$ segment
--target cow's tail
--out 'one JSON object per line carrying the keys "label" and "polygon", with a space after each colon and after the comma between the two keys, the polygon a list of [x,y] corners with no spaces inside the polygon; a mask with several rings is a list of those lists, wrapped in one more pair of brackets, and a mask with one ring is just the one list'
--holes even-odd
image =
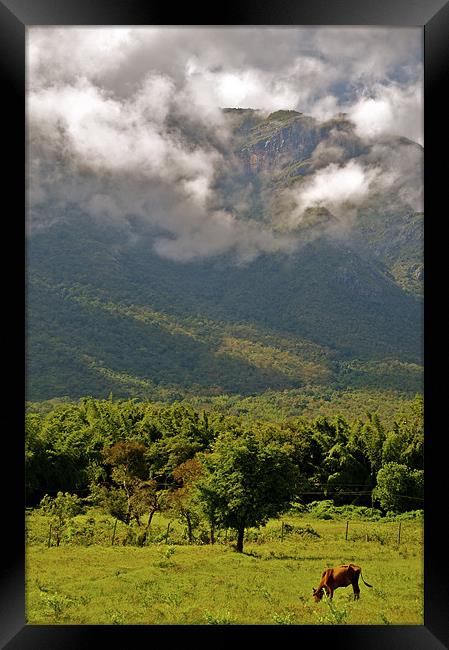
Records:
{"label": "cow's tail", "polygon": [[371,585],[364,580],[362,573],[360,573],[360,576],[364,584],[368,587],[372,588],[372,585]]}

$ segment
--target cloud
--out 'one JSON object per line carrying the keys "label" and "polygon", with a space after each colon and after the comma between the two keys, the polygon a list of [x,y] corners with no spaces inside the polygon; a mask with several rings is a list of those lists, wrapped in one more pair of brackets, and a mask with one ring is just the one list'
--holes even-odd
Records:
{"label": "cloud", "polygon": [[[343,163],[345,153],[332,144],[332,139],[322,142],[315,151],[312,160],[320,162],[315,172],[305,177],[292,188],[284,191],[281,197],[282,208],[278,213],[277,219],[282,230],[303,236],[305,226],[309,239],[324,233],[331,236],[347,233],[354,224],[360,210],[371,208],[378,212],[411,211],[423,211],[423,160],[422,149],[419,145],[405,142],[398,138],[368,146],[365,152]],[[315,211],[314,216],[310,212]]]}
{"label": "cloud", "polygon": [[152,231],[157,254],[184,261],[233,251],[238,261],[249,261],[262,252],[291,251],[299,244],[295,231],[310,207],[326,207],[337,221],[345,221],[382,182],[382,188],[397,186],[399,199],[417,203],[405,179],[418,174],[418,162],[395,161],[404,176],[384,172],[391,167],[387,149],[370,147],[370,157],[348,162],[348,146],[342,133],[331,135],[317,147],[312,157],[315,173],[283,196],[282,205],[270,224],[253,221],[253,187],[250,182],[235,188],[233,205],[227,205],[223,191],[217,187],[217,178],[232,165],[226,153],[230,140],[229,122],[221,107],[258,108],[262,114],[281,109],[294,109],[324,120],[344,110],[355,123],[360,138],[371,141],[394,134],[418,140],[421,136],[422,101],[421,97],[422,71],[420,29],[343,28],[175,27],[32,27],[27,29],[27,62],[28,196],[30,229],[47,227],[75,208],[132,233],[131,221],[136,217]]}
{"label": "cloud", "polygon": [[357,162],[351,161],[346,165],[341,167],[334,163],[331,164],[313,176],[312,180],[308,187],[301,192],[301,201],[305,207],[326,205],[327,206],[338,206],[348,203],[359,203],[367,195],[369,187],[376,176],[378,172],[374,169],[367,171],[362,168]]}
{"label": "cloud", "polygon": [[[207,95],[220,96],[232,107],[243,101],[270,101],[270,95],[277,94],[286,101],[298,103],[286,107],[312,113],[313,104],[345,92],[356,96],[359,86],[368,87],[376,83],[383,84],[395,79],[403,83],[422,79],[422,28],[322,27],[149,27],[113,27],[28,27],[28,77],[31,87],[53,83],[70,83],[82,76],[120,96],[129,96],[149,73],[169,76],[179,92],[188,91],[206,101]],[[254,108],[265,108],[254,104]]]}
{"label": "cloud", "polygon": [[358,208],[366,201],[372,190],[374,183],[382,171],[376,166],[368,167],[351,159],[347,164],[343,165],[332,163],[324,167],[308,178],[296,188],[285,191],[285,199],[289,201],[291,206],[284,224],[290,230],[294,230],[303,225],[309,209],[324,208],[332,217],[331,221],[326,221],[326,230],[333,229],[342,225],[348,226],[350,222],[354,217]]}
{"label": "cloud", "polygon": [[135,94],[127,100],[119,100],[84,80],[78,81],[76,85],[46,88],[31,94],[28,101],[31,142],[45,142],[47,147],[66,155],[76,167],[101,174],[108,173],[147,179],[152,178],[174,182],[182,178],[194,179],[210,178],[213,173],[214,161],[219,155],[216,150],[193,149],[185,143],[179,133],[170,133],[164,123],[167,113],[172,89],[170,82],[161,77],[149,77]]}
{"label": "cloud", "polygon": [[390,135],[402,135],[422,145],[423,141],[423,90],[421,82],[406,86],[402,86],[398,84],[383,85],[377,84],[367,93],[352,105],[348,111],[349,115],[356,125],[358,133],[363,137],[374,139]]}
{"label": "cloud", "polygon": [[404,67],[409,77],[419,73],[419,68],[422,64],[423,54],[423,29],[411,27],[394,28],[380,27],[335,27],[319,28],[314,32],[312,37],[314,49],[320,52],[322,57],[327,61],[332,62],[334,68],[341,70],[346,69],[345,78],[354,84],[358,82],[367,83],[383,82],[396,76],[400,73],[404,74]]}
{"label": "cloud", "polygon": [[133,50],[139,47],[131,28],[117,28],[109,29],[85,27],[81,28],[53,27],[33,27],[27,29],[26,49],[27,63],[27,84],[29,91],[49,84],[62,83],[82,77],[101,83],[102,79],[124,65]]}
{"label": "cloud", "polygon": [[233,252],[238,263],[249,263],[261,253],[292,252],[297,248],[298,243],[295,239],[285,235],[276,235],[269,227],[264,227],[257,223],[240,221],[228,212],[220,211],[213,211],[207,215],[200,227],[197,220],[194,224],[188,220],[184,221],[185,228],[171,237],[158,237],[154,248],[159,255],[184,262],[195,259],[220,255],[224,253]]}
{"label": "cloud", "polygon": [[[121,100],[98,88],[86,79],[79,79],[75,85],[53,86],[37,90],[29,97],[30,163],[31,187],[29,193],[32,219],[40,219],[45,209],[47,225],[54,222],[48,214],[64,213],[63,205],[72,202],[98,220],[102,218],[115,225],[121,221],[123,226],[132,217],[139,217],[155,229],[155,249],[160,255],[183,261],[234,251],[239,261],[252,259],[263,250],[291,249],[290,243],[283,240],[278,244],[275,235],[268,230],[242,223],[229,211],[213,209],[212,205],[216,200],[213,184],[218,164],[225,165],[217,149],[197,146],[177,129],[171,129],[166,122],[169,112],[168,107],[178,101],[171,83],[165,77],[149,76],[132,96]],[[51,199],[53,210],[46,210],[45,202]]]}
{"label": "cloud", "polygon": [[420,145],[412,143],[404,143],[399,139],[373,144],[369,151],[361,160],[366,165],[373,165],[382,170],[373,186],[373,195],[372,202],[377,204],[378,209],[401,210],[405,209],[418,212],[423,210],[424,189],[423,184],[423,151]]}

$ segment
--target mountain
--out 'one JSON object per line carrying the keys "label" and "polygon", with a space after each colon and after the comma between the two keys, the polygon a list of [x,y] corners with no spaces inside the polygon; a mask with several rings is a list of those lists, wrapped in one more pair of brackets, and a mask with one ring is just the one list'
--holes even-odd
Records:
{"label": "mountain", "polygon": [[[419,162],[421,147],[403,138],[370,145],[361,139],[345,114],[324,122],[294,111],[278,111],[268,116],[251,109],[228,109],[224,112],[232,127],[232,136],[223,148],[225,164],[213,187],[221,210],[239,206],[241,218],[301,240],[295,251],[261,252],[249,260],[236,260],[230,251],[186,261],[163,258],[152,248],[158,233],[140,218],[130,219],[132,237],[124,236],[122,227],[96,219],[74,206],[51,224],[30,234],[27,240],[27,400],[92,395],[170,400],[196,396],[259,396],[268,391],[393,390],[409,394],[422,390],[422,214],[410,208],[404,186],[384,184],[380,166],[387,157],[410,151]],[[289,193],[305,187],[331,166],[349,164],[379,175],[379,193],[358,203],[356,218],[353,207],[341,212],[338,232],[331,229],[336,220],[326,207],[308,207],[295,226],[285,224]],[[192,138],[205,137],[196,131]]]}

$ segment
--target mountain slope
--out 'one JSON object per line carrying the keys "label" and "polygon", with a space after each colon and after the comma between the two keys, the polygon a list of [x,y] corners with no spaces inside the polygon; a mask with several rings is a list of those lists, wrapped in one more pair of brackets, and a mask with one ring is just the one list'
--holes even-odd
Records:
{"label": "mountain slope", "polygon": [[[119,226],[93,219],[76,208],[27,238],[27,399],[36,400],[65,395],[136,396],[157,399],[179,399],[191,395],[255,395],[270,391],[292,391],[304,389],[387,388],[413,393],[422,389],[421,215],[406,210],[386,211],[371,206],[361,211],[347,238],[332,238],[312,225],[329,219],[326,210],[311,212],[306,232],[314,232],[294,254],[263,254],[242,265],[229,254],[182,263],[162,258],[153,251],[155,233],[140,220],[132,220],[133,236]],[[215,183],[224,205],[235,205],[245,188],[247,216],[268,224],[278,208],[281,193],[311,177],[322,169],[324,152],[337,151],[340,162],[372,155],[368,146],[358,138],[344,115],[324,124],[292,111],[277,112],[266,118],[254,111],[227,111],[234,122],[234,136],[228,152],[229,164]]]}

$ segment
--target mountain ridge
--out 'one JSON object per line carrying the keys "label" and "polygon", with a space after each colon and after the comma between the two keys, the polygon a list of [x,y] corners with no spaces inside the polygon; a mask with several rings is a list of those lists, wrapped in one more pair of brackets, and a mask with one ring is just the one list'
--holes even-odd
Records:
{"label": "mountain ridge", "polygon": [[[327,224],[330,217],[326,210],[309,210],[309,230],[315,233],[293,253],[262,253],[248,262],[237,262],[231,252],[186,262],[163,259],[152,250],[155,233],[140,219],[130,219],[127,228],[93,219],[75,207],[50,226],[27,237],[27,399],[38,400],[89,394],[102,397],[113,391],[115,395],[167,400],[182,399],[187,395],[262,395],[265,391],[338,390],[387,388],[413,394],[422,390],[422,214],[404,208],[393,213],[373,207],[361,209],[350,230],[339,237],[329,237],[315,224]],[[369,155],[370,147],[354,134],[353,127],[344,115],[325,123],[288,111],[265,116],[244,112],[233,113],[235,137],[230,165],[217,180],[217,187],[229,204],[249,186],[246,209],[251,217],[268,224],[272,208],[284,190],[313,177],[325,165],[316,151],[321,145],[321,155],[340,153],[339,165]],[[308,147],[300,147],[289,129],[299,122]],[[266,151],[257,164],[248,164],[253,146]],[[268,140],[273,146],[262,147]]]}

